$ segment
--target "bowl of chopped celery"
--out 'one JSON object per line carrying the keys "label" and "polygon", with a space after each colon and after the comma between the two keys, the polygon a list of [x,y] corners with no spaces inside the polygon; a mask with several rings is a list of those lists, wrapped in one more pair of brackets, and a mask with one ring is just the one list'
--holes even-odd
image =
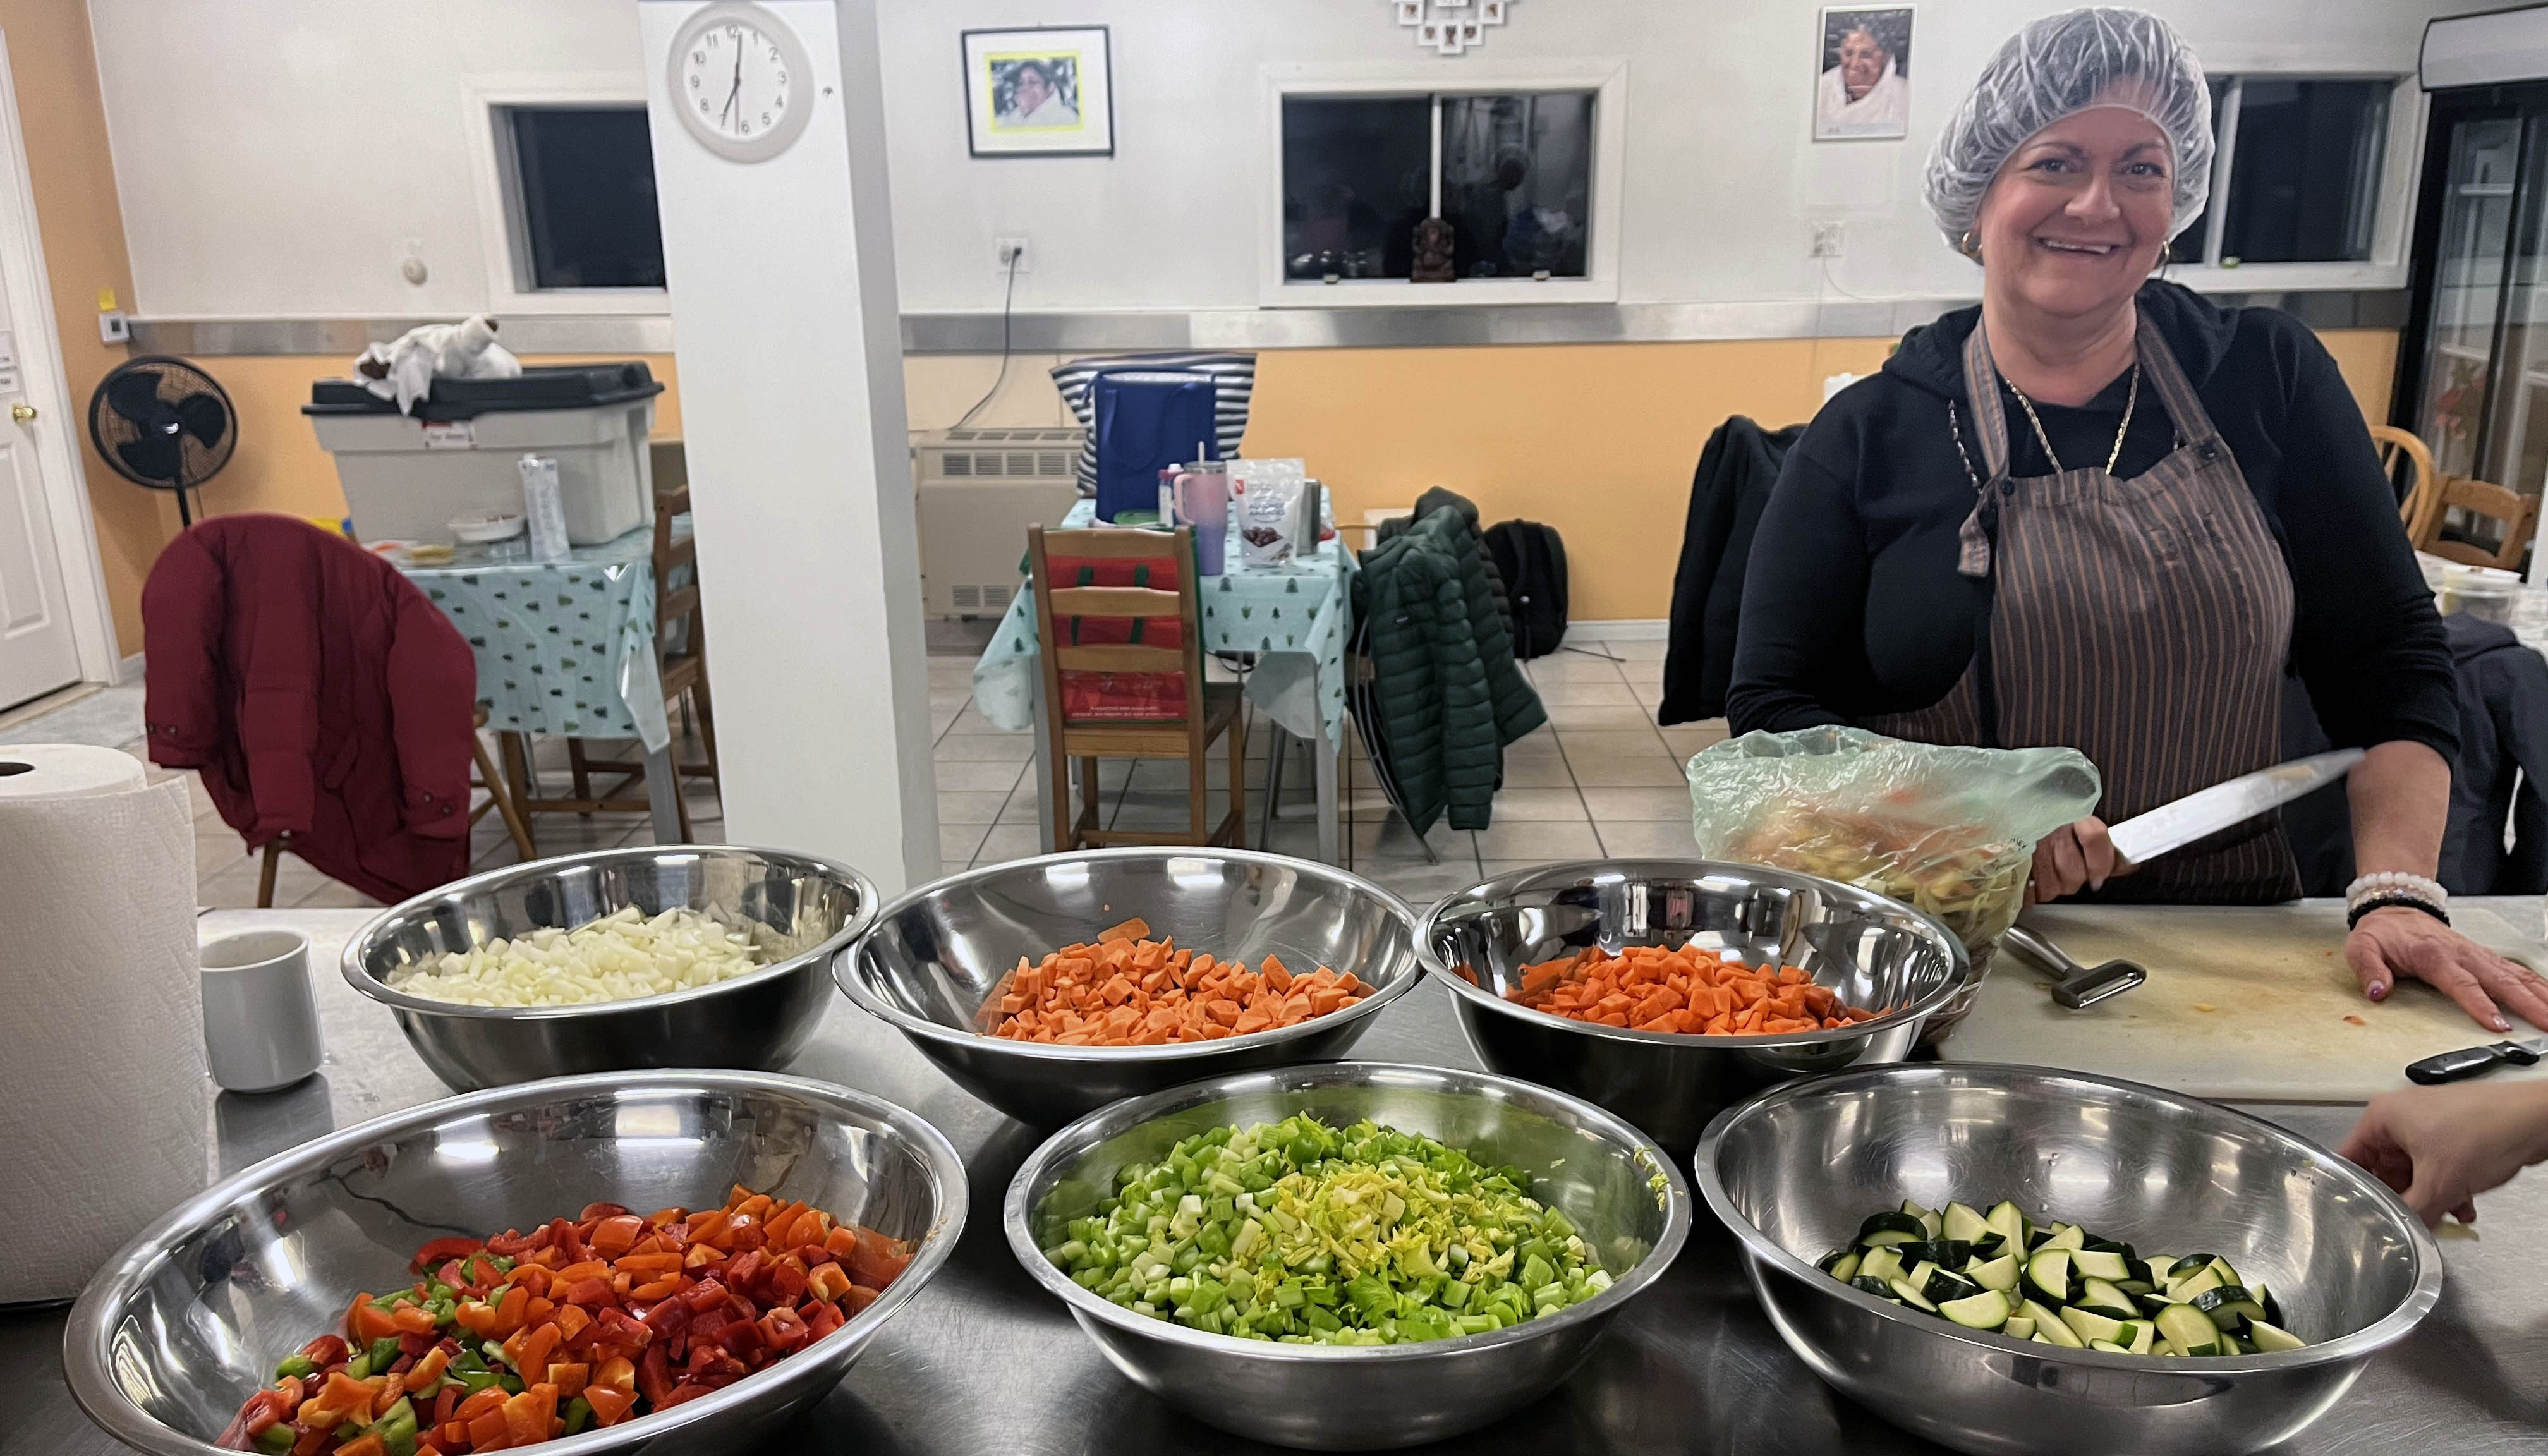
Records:
{"label": "bowl of chopped celery", "polygon": [[[1628,1119],[1678,1154],[1690,1150],[1716,1113],[1770,1084],[1858,1065],[1899,1061],[1911,1053],[1929,1018],[1969,984],[1970,963],[1963,947],[1932,918],[1877,893],[1794,870],[1697,860],[1620,860],[1544,865],[1499,876],[1437,901],[1421,923],[1416,945],[1429,972],[1449,988],[1464,1036],[1487,1067],[1579,1095]],[[1648,947],[1673,953],[1684,962],[1673,975],[1620,983],[1615,1014],[1593,1020],[1601,1006],[1551,1012],[1543,982],[1575,980],[1581,960],[1639,956]],[[1796,1015],[1746,1016],[1788,994],[1813,1001]],[[1693,1026],[1700,998],[1708,1000],[1704,1027]],[[1704,970],[1716,984],[1694,984]]]}
{"label": "bowl of chopped celery", "polygon": [[[1003,863],[948,876],[910,891],[878,911],[872,928],[833,961],[838,988],[860,1008],[898,1029],[918,1051],[970,1093],[1023,1123],[1049,1130],[1118,1101],[1219,1074],[1343,1056],[1386,1007],[1419,982],[1414,912],[1395,895],[1341,868],[1278,855],[1220,848],[1142,847],[1087,851]],[[1105,993],[1087,1009],[1129,1019],[1145,1001],[1162,1022],[1146,1036],[1091,1035],[1096,1023],[1047,1041],[1012,1037],[1015,1010],[1054,1009],[1048,986],[1034,995],[1034,983],[1066,948],[1092,964],[1056,972]],[[1277,960],[1292,972],[1352,977],[1316,999],[1295,989],[1300,1017],[1268,1015],[1264,1001],[1220,982],[1190,994],[1174,981],[1207,961],[1243,971],[1247,983],[1271,975]],[[1178,1011],[1209,995],[1229,1021],[1208,1040],[1188,1040]],[[1106,962],[1126,928],[1140,947],[1120,984]],[[1183,966],[1139,957],[1144,953],[1195,958]]]}
{"label": "bowl of chopped celery", "polygon": [[354,990],[389,1008],[413,1048],[439,1078],[459,1092],[568,1074],[673,1065],[778,1070],[800,1049],[830,1005],[824,978],[831,955],[866,929],[880,901],[872,882],[853,868],[802,855],[726,846],[649,845],[553,858],[498,868],[429,891],[384,911],[347,943],[340,971]]}
{"label": "bowl of chopped celery", "polygon": [[1479,1071],[1339,1061],[1206,1080],[1107,1107],[1054,1134],[1024,1165],[1010,1186],[1003,1217],[1013,1253],[1130,1379],[1198,1419],[1241,1436],[1311,1450],[1393,1448],[1452,1437],[1536,1401],[1576,1369],[1617,1313],[1668,1268],[1689,1231],[1692,1202],[1674,1162],[1626,1122],[1567,1094]]}
{"label": "bowl of chopped celery", "polygon": [[2437,1301],[2443,1272],[2436,1243],[2401,1201],[2368,1172],[2270,1123],[2174,1091],[2085,1074],[2023,1066],[1897,1064],[1785,1084],[1718,1117],[1695,1154],[1700,1194],[1742,1244],[1750,1281],[1774,1328],[1807,1366],[1855,1401],[1928,1439],[1982,1456],[2059,1450],[2074,1456],[2236,1456],[2290,1439],[2334,1405],[2377,1351],[2407,1335]]}

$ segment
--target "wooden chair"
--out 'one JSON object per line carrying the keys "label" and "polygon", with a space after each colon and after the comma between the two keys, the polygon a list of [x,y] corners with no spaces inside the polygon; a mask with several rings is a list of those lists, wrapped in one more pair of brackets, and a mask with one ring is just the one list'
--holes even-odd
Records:
{"label": "wooden chair", "polygon": [[[2443,476],[2437,495],[2428,531],[2412,539],[2416,549],[2445,560],[2471,566],[2517,570],[2538,523],[2542,500],[2538,496],[2523,495],[2494,484]],[[2443,516],[2454,508],[2500,521],[2502,532],[2499,545],[2492,550],[2466,542],[2440,540]]]}
{"label": "wooden chair", "polygon": [[[489,710],[481,704],[474,713],[472,743],[475,773],[470,787],[487,791],[487,799],[471,807],[468,823],[474,827],[491,809],[500,815],[520,857],[526,862],[536,858],[527,824],[518,814],[481,735],[489,721]],[[290,834],[284,833],[269,841],[262,852],[257,908],[271,908],[281,854],[292,848]]]}
{"label": "wooden chair", "polygon": [[2400,504],[2401,521],[2412,543],[2422,541],[2433,528],[2440,512],[2440,481],[2430,449],[2413,433],[2398,426],[2376,425],[2369,430],[2377,448],[2382,469],[2395,484],[2404,468],[2406,489]]}
{"label": "wooden chair", "polygon": [[[683,702],[695,713],[707,763],[677,765],[677,777],[707,777],[719,783],[713,710],[704,660],[704,642],[694,537],[674,538],[674,518],[689,510],[689,489],[684,485],[657,494],[652,552],[657,593],[656,638],[659,674],[667,702]],[[532,813],[649,812],[650,802],[641,792],[631,797],[628,790],[642,782],[645,772],[641,759],[592,758],[580,737],[567,740],[573,794],[562,799],[538,796],[527,734],[507,733],[502,736],[506,774],[517,812],[526,819]],[[682,840],[691,837],[686,795],[680,795],[677,805]],[[678,589],[668,588],[677,568],[689,567],[689,580]],[[592,782],[594,773],[618,775],[596,793]]]}
{"label": "wooden chair", "polygon": [[[1073,530],[1048,536],[1040,525],[1029,530],[1029,554],[1046,695],[1055,853],[1111,844],[1162,843],[1244,847],[1244,727],[1238,686],[1205,682],[1191,531]],[[1148,831],[1099,829],[1098,760],[1102,758],[1182,759],[1189,765],[1190,833],[1180,836]],[[1181,677],[1185,714],[1179,719],[1071,721],[1064,692],[1065,672]],[[1150,564],[1175,571],[1175,591],[1133,586],[1056,586],[1049,563],[1053,559]],[[1071,640],[1073,619],[1130,619],[1137,639],[1142,623],[1175,621],[1179,633],[1176,647],[1124,643],[1076,644]],[[1213,739],[1226,733],[1228,741],[1228,811],[1217,827],[1207,829],[1208,755]],[[1068,763],[1080,763],[1082,796],[1075,820],[1068,801]]]}

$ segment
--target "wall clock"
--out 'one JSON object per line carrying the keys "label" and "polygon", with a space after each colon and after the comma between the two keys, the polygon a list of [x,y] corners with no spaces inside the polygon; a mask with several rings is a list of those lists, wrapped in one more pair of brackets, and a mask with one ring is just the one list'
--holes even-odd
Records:
{"label": "wall clock", "polygon": [[758,162],[777,155],[791,144],[804,129],[817,90],[805,49],[791,29],[767,9],[739,0],[720,0],[695,13],[678,32],[670,54],[669,79],[674,107],[689,133],[712,152],[737,162]]}

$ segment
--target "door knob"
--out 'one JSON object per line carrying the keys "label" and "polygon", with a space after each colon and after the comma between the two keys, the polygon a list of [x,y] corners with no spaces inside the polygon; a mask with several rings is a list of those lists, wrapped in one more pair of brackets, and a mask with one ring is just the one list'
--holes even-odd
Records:
{"label": "door knob", "polygon": [[11,418],[18,423],[24,424],[38,417],[38,410],[32,406],[22,403],[11,406],[10,412]]}

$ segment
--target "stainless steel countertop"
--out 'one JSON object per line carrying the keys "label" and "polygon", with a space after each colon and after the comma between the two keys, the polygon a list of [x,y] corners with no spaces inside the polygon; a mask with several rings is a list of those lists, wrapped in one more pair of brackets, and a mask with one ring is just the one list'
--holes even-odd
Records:
{"label": "stainless steel countertop", "polygon": [[[905,1106],[947,1133],[970,1168],[974,1214],[952,1263],[919,1301],[896,1317],[835,1394],[769,1447],[773,1452],[1053,1456],[1065,1453],[1265,1451],[1186,1419],[1127,1382],[1012,1260],[995,1215],[1011,1176],[1041,1138],[958,1091],[891,1031],[841,1000],[792,1071],[873,1092]],[[1805,1453],[1937,1451],[1841,1400],[1787,1353],[1748,1293],[1733,1239],[1703,1216],[1673,1271],[1626,1312],[1570,1384],[1505,1424],[1458,1439],[1463,1456],[1558,1456],[1574,1452]],[[2383,1455],[2438,1446],[2460,1456],[2542,1449],[2548,1438],[2548,1282],[2536,1251],[2548,1241],[2548,1174],[2536,1173],[2481,1202],[2481,1235],[2443,1239],[2448,1275],[2439,1307],[2411,1339],[2378,1359],[2342,1404],[2285,1452]],[[381,1009],[357,997],[334,972],[332,949],[367,918],[367,911],[222,912],[205,918],[208,933],[279,924],[309,931],[329,1061],[317,1079],[279,1095],[218,1099],[217,1172],[228,1172],[327,1130],[444,1095]],[[0,1315],[0,1453],[94,1456],[122,1450],[81,1416],[61,1380],[59,1311]],[[1426,984],[1387,1011],[1356,1051],[1367,1057],[1473,1067],[1442,988]],[[2352,1108],[2285,1106],[2250,1108],[2330,1144],[2351,1125]],[[2529,935],[2542,929],[2537,900],[2485,901]]]}

